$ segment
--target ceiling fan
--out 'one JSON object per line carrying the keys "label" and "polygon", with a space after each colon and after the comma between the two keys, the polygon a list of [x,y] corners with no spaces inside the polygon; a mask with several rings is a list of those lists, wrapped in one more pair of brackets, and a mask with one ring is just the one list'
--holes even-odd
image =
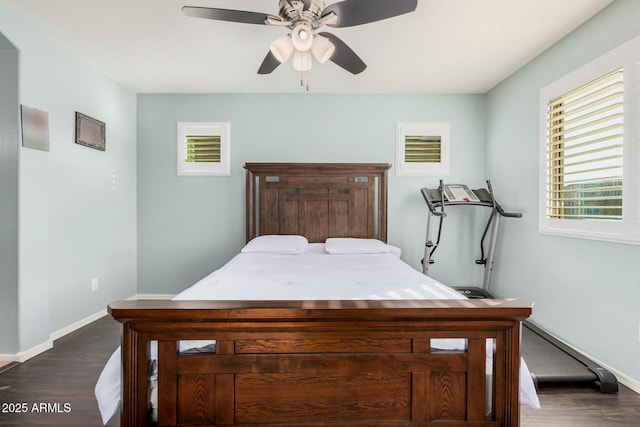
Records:
{"label": "ceiling fan", "polygon": [[293,55],[293,69],[306,72],[312,68],[312,57],[322,64],[329,60],[353,74],[359,74],[367,67],[359,56],[340,39],[331,33],[316,31],[324,25],[337,28],[354,26],[373,22],[412,12],[417,6],[417,0],[344,0],[325,7],[325,0],[279,0],[279,16],[249,11],[214,8],[185,6],[182,10],[186,16],[224,21],[262,25],[281,26],[292,30],[288,34],[278,38],[271,43],[270,49],[258,70],[258,74],[269,74]]}

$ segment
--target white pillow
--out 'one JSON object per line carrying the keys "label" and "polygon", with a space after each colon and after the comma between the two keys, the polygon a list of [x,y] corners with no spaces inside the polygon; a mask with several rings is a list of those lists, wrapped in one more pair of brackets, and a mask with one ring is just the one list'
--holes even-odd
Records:
{"label": "white pillow", "polygon": [[263,236],[260,236],[253,239],[245,245],[241,252],[246,253],[258,252],[262,253],[283,254],[304,254],[308,249],[309,242],[305,237],[297,235],[267,235]]}
{"label": "white pillow", "polygon": [[331,254],[370,254],[389,253],[393,252],[393,248],[381,241],[376,239],[343,238],[342,238],[328,238],[325,242],[325,251]]}

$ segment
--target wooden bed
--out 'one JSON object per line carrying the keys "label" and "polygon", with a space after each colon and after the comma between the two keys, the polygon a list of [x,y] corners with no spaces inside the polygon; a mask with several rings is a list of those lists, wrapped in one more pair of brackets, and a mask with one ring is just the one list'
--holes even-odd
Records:
{"label": "wooden bed", "polygon": [[[120,301],[110,304],[109,313],[122,324],[123,401],[121,427],[155,425],[148,416],[149,350],[151,340],[158,341],[158,426],[370,426],[516,426],[520,423],[518,394],[520,322],[531,314],[531,304],[510,300],[391,300],[387,301]],[[247,239],[264,234],[303,234],[312,242],[342,236],[386,239],[387,183],[388,164],[257,164],[247,164]],[[178,353],[177,340],[216,340],[214,352]],[[432,350],[431,339],[454,338],[467,340],[466,351]],[[492,366],[487,373],[487,338],[493,345]]]}

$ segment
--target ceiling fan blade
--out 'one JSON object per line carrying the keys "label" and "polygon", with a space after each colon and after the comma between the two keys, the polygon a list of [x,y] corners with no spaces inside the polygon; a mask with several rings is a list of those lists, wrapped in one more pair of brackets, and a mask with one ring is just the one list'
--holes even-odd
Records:
{"label": "ceiling fan blade", "polygon": [[258,70],[258,74],[269,74],[277,68],[281,64],[271,51],[270,49],[263,61]]}
{"label": "ceiling fan blade", "polygon": [[327,32],[320,32],[319,34],[329,39],[331,43],[335,46],[335,50],[330,59],[332,62],[353,74],[358,74],[365,70],[367,66],[357,54],[339,38],[332,34]]}
{"label": "ceiling fan blade", "polygon": [[279,20],[280,18],[268,14],[248,11],[212,8],[184,6],[181,11],[187,16],[208,19],[232,22],[254,24],[266,25],[267,18],[271,18]]}
{"label": "ceiling fan blade", "polygon": [[412,12],[416,9],[418,0],[346,0],[329,5],[322,12],[323,17],[334,11],[338,22],[326,25],[334,27],[349,27],[373,22]]}

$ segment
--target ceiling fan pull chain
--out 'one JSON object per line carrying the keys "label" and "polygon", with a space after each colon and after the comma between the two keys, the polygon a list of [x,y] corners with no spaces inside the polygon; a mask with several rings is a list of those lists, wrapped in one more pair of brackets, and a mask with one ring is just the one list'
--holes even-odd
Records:
{"label": "ceiling fan pull chain", "polygon": [[[308,76],[306,71],[301,71],[300,74],[300,87],[307,92],[311,91],[310,90],[310,87],[308,81]],[[306,83],[305,81],[305,77],[307,77],[306,79]]]}
{"label": "ceiling fan pull chain", "polygon": [[300,82],[300,86],[304,91],[309,92],[310,90],[309,84],[305,82],[303,77],[301,77]]}

